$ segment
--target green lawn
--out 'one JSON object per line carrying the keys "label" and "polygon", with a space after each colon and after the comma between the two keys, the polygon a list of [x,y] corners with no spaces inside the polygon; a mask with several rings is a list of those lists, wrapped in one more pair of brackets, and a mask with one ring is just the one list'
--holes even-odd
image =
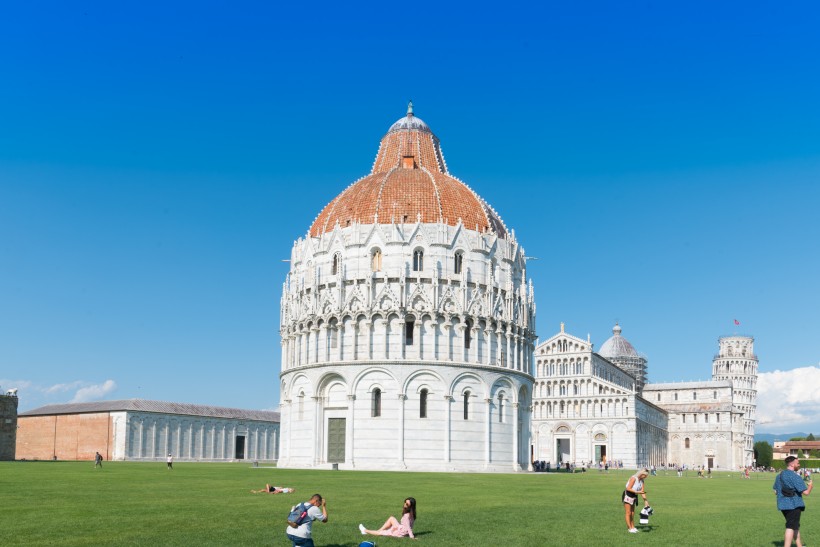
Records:
{"label": "green lawn", "polygon": [[[329,523],[313,525],[316,545],[355,547],[363,539],[357,529],[358,522],[376,528],[391,514],[399,515],[404,496],[414,496],[418,503],[417,537],[426,546],[654,545],[658,546],[705,545],[782,546],[783,522],[771,490],[774,474],[757,475],[751,480],[741,480],[737,474],[715,473],[713,479],[678,478],[672,473],[647,479],[647,491],[655,512],[648,528],[636,535],[626,533],[619,496],[630,472],[558,474],[465,474],[305,471],[253,468],[249,465],[175,463],[172,472],[162,463],[104,463],[103,469],[93,469],[93,462],[0,462],[0,545],[214,545],[288,545],[284,533],[289,506],[318,492],[328,499]],[[820,541],[819,509],[809,496],[802,531],[808,546]],[[261,488],[267,482],[298,488],[296,495],[250,495],[250,488]],[[409,539],[375,538],[380,547],[408,543]]]}

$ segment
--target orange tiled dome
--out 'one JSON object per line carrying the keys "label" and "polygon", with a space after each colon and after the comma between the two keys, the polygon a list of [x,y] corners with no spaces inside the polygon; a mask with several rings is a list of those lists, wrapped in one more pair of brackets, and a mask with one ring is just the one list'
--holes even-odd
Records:
{"label": "orange tiled dome", "polygon": [[449,174],[438,139],[421,119],[415,117],[410,103],[407,115],[392,125],[382,140],[371,173],[350,186],[329,203],[317,217],[310,229],[310,235],[315,237],[333,229],[337,222],[343,227],[359,222],[364,224],[377,223],[413,223],[419,220],[424,223],[442,222],[454,226],[460,219],[466,228],[495,232],[501,237],[506,237],[506,229],[501,219],[487,203],[463,183]]}

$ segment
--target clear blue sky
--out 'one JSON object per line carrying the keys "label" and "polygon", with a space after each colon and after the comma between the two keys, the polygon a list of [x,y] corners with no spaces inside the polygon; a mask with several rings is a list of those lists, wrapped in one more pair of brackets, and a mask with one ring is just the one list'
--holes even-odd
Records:
{"label": "clear blue sky", "polygon": [[245,408],[274,408],[278,405],[279,304],[290,248],[328,201],[371,168],[381,136],[405,111],[408,98],[440,139],[450,170],[493,205],[530,254],[538,308],[537,333],[545,340],[565,321],[568,331],[602,345],[617,319],[626,338],[648,357],[650,381],[708,380],[718,336],[735,332],[754,335],[761,363],[761,431],[820,430],[820,290],[820,183],[820,10],[815,3],[707,2],[441,4],[214,2],[67,2],[11,2],[0,16],[0,386],[19,388],[21,411],[54,402],[137,397]]}

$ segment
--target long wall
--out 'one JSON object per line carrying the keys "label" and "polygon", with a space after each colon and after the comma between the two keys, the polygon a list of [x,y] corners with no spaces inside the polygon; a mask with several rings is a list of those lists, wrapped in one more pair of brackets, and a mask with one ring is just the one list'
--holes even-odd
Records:
{"label": "long wall", "polygon": [[106,460],[163,461],[169,452],[178,461],[220,461],[241,459],[273,461],[278,457],[279,423],[179,415],[124,411],[110,412],[20,417],[16,455],[16,459],[43,460],[92,460],[98,450]]}

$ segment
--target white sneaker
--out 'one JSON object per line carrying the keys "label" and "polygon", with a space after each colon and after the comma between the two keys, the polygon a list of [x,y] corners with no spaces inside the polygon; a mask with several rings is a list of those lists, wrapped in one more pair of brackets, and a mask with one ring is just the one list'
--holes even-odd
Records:
{"label": "white sneaker", "polygon": [[629,533],[639,533],[639,530],[635,528],[633,528],[628,530]]}
{"label": "white sneaker", "polygon": [[366,535],[366,530],[363,524],[359,524],[359,529],[362,535]]}

